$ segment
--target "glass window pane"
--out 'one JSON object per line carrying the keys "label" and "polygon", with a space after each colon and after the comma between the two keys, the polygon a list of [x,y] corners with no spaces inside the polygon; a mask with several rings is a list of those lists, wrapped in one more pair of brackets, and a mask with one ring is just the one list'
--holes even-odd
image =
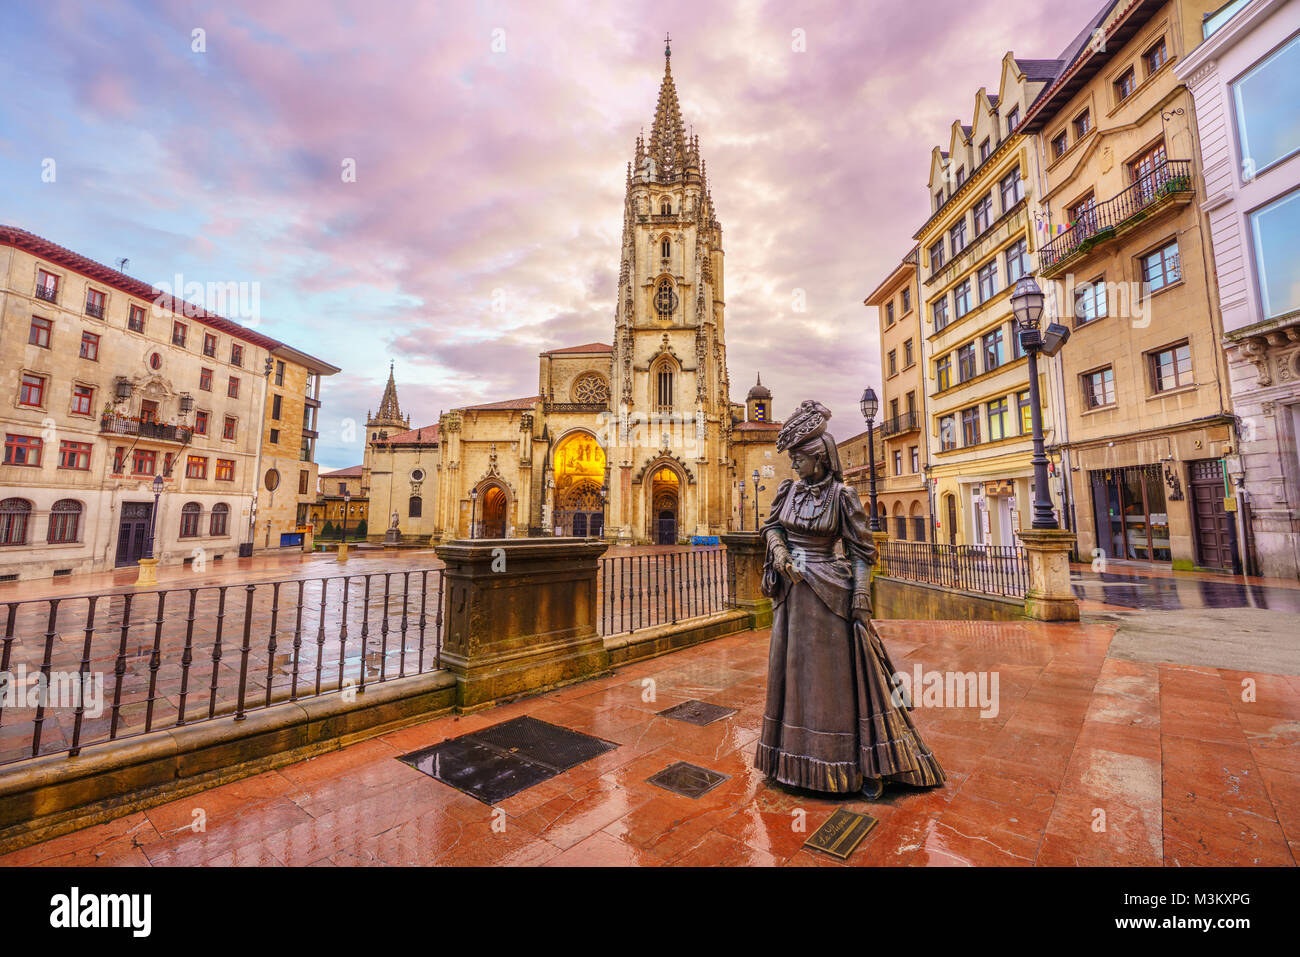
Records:
{"label": "glass window pane", "polygon": [[1266,60],[1233,84],[1243,161],[1248,178],[1300,149],[1300,128],[1295,107],[1297,97],[1296,78],[1300,76],[1300,37],[1296,37]]}
{"label": "glass window pane", "polygon": [[1255,260],[1259,278],[1264,319],[1271,319],[1300,309],[1300,190],[1296,190],[1252,214],[1251,221]]}

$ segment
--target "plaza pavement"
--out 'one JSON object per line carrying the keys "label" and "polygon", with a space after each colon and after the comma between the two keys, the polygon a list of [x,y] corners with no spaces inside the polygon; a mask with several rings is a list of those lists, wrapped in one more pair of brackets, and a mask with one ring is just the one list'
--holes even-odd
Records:
{"label": "plaza pavement", "polygon": [[[934,790],[889,789],[882,800],[831,799],[771,785],[751,767],[765,695],[768,634],[749,631],[618,670],[610,675],[464,717],[446,716],[0,857],[2,865],[736,865],[841,866],[801,844],[840,805],[878,819],[847,865],[1294,865],[1300,857],[1300,676],[1109,657],[1116,622],[1073,624],[887,621],[879,627],[898,669],[998,672],[998,714],[981,718],[979,707],[917,707],[913,718],[949,774],[945,787]],[[499,812],[397,760],[404,754],[523,714],[617,742],[619,747],[499,803]],[[645,780],[678,760],[730,775],[720,786],[695,801],[658,788]],[[736,708],[736,714],[701,728],[656,714],[690,698]],[[192,829],[199,808],[207,829]]]}

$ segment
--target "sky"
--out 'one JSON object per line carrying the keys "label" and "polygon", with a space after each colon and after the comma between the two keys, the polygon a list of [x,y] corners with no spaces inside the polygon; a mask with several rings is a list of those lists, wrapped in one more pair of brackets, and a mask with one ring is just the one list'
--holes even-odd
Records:
{"label": "sky", "polygon": [[402,407],[416,427],[459,405],[536,394],[539,351],[612,338],[626,168],[639,130],[650,127],[663,70],[664,34],[672,32],[672,67],[685,122],[698,135],[724,237],[728,362],[734,401],[740,401],[760,371],[780,418],[811,397],[833,410],[832,431],[845,438],[864,428],[856,400],[868,383],[880,391],[877,317],[861,302],[900,261],[927,215],[929,155],[957,119],[969,124],[978,87],[996,92],[1004,52],[1024,58],[1054,58],[1087,21],[1095,4],[1052,0],[1010,8],[996,0],[700,2],[436,2],[223,0],[219,3],[5,1],[0,15],[0,219],[111,265],[147,282],[247,283],[244,307],[230,317],[343,368],[323,383],[318,458],[323,470],[361,462],[366,414],[377,406],[392,361]]}

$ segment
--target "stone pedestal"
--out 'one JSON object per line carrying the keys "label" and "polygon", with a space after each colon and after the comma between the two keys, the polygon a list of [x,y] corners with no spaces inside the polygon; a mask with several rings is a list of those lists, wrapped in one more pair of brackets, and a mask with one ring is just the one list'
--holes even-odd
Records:
{"label": "stone pedestal", "polygon": [[609,658],[596,626],[599,561],[608,546],[600,540],[561,537],[537,539],[456,540],[436,547],[436,553],[446,564],[444,584],[447,598],[442,664],[457,677],[457,710],[474,711],[499,700],[538,692],[609,671]]}
{"label": "stone pedestal", "polygon": [[771,626],[773,615],[771,599],[760,593],[765,554],[765,545],[759,532],[733,532],[721,534],[720,538],[728,550],[729,573],[732,577],[733,601],[737,608],[747,612],[751,619],[751,629],[763,628]]}
{"label": "stone pedestal", "polygon": [[134,585],[138,587],[151,587],[157,585],[157,567],[159,562],[159,558],[140,558],[138,562],[138,575]]}
{"label": "stone pedestal", "polygon": [[870,533],[876,550],[876,558],[872,573],[873,578],[877,575],[888,575],[889,573],[886,561],[884,545],[888,540],[888,532],[884,531],[877,531]]}
{"label": "stone pedestal", "polygon": [[348,561],[348,544],[345,540],[341,540],[338,546],[336,560],[341,563]]}
{"label": "stone pedestal", "polygon": [[1018,535],[1028,554],[1029,566],[1029,585],[1025,598],[1025,614],[1028,618],[1047,621],[1077,621],[1080,617],[1079,605],[1070,584],[1069,558],[1075,544],[1074,532],[1056,529],[1022,529]]}
{"label": "stone pedestal", "polygon": [[399,545],[402,541],[402,535],[399,529],[395,527],[390,527],[385,533],[383,540],[383,545]]}
{"label": "stone pedestal", "polygon": [[311,553],[314,549],[314,525],[307,525],[303,533],[302,546],[301,550],[305,553]]}

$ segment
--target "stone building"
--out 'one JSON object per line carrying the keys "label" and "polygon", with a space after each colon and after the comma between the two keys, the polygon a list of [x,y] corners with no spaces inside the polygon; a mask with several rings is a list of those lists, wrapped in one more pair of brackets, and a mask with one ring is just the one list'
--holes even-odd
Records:
{"label": "stone building", "polygon": [[1173,67],[1200,38],[1202,15],[1214,8],[1215,0],[1175,0],[1161,4],[1116,4],[1104,15],[1095,38],[1084,46],[1026,112],[1022,129],[1036,139],[1044,180],[1038,215],[1043,226],[1037,273],[1057,321],[1071,328],[1072,337],[1056,357],[1055,405],[1066,421],[1055,442],[1070,480],[1070,516],[1082,555],[1235,570],[1238,544],[1224,506],[1222,458],[1233,442],[1218,326],[1217,293],[1197,209],[1204,196],[1193,99]]}
{"label": "stone building", "polygon": [[320,474],[319,479],[319,492],[310,510],[311,519],[316,535],[320,535],[328,521],[334,534],[342,534],[345,516],[350,540],[363,521],[369,530],[369,502],[363,464]]}
{"label": "stone building", "polygon": [[422,542],[468,536],[597,535],[620,541],[671,543],[739,528],[738,479],[770,464],[776,436],[769,396],[753,395],[748,416],[730,402],[725,340],[722,228],[716,214],[697,137],[685,134],[668,51],[651,134],[638,138],[627,170],[613,343],[591,343],[541,352],[536,392],[517,398],[459,408],[442,414],[436,425],[413,430],[400,411],[391,379],[378,415],[368,426],[365,468],[371,502],[371,537],[381,538],[395,515],[403,541]]}
{"label": "stone building", "polygon": [[1300,576],[1300,374],[1300,127],[1297,123],[1296,81],[1300,74],[1300,5],[1282,0],[1238,0],[1205,20],[1200,43],[1172,67],[1192,93],[1199,134],[1199,160],[1204,183],[1203,214],[1217,272],[1217,287],[1228,370],[1226,384],[1237,419],[1236,447],[1220,442],[1229,482],[1224,500],[1235,508],[1236,526],[1254,559],[1248,569],[1258,574],[1294,580]]}
{"label": "stone building", "polygon": [[[0,389],[9,397],[0,408],[6,450],[0,469],[0,577],[29,578],[99,571],[135,564],[150,546],[164,564],[232,558],[253,545],[256,493],[264,462],[277,462],[281,444],[265,445],[268,381],[281,361],[327,370],[335,368],[291,349],[279,341],[21,229],[0,226]],[[300,434],[286,439],[297,454],[285,468],[300,489]],[[155,510],[154,478],[162,479]]]}

